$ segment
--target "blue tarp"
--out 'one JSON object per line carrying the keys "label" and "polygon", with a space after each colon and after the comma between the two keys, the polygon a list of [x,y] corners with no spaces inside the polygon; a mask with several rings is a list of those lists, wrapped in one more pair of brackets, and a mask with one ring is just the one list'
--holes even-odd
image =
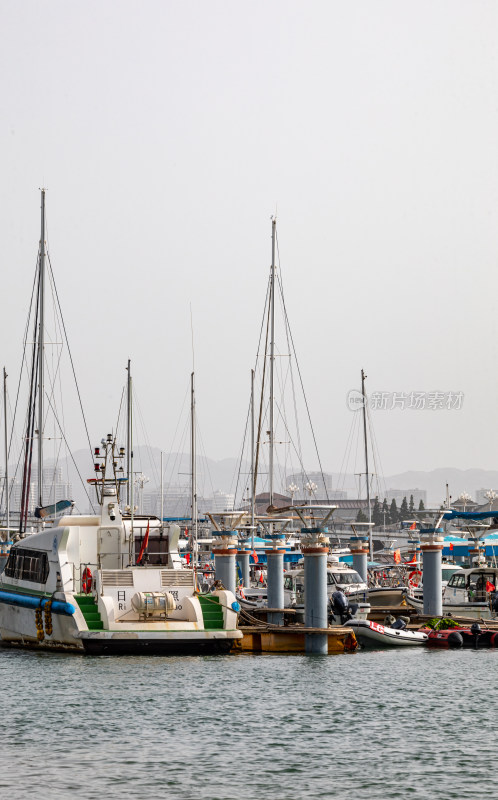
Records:
{"label": "blue tarp", "polygon": [[498,519],[498,511],[489,512],[462,512],[454,510],[450,510],[444,513],[443,518],[449,520],[459,518],[459,519],[480,520],[491,518]]}

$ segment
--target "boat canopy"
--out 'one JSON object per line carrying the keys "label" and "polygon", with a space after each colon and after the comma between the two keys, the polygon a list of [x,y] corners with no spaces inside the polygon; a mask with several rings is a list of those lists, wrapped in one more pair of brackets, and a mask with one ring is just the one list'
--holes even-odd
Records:
{"label": "boat canopy", "polygon": [[488,512],[469,512],[457,511],[452,509],[444,513],[443,519],[448,520],[457,518],[461,519],[478,520],[482,520],[490,518],[493,519],[498,519],[498,512],[494,511],[495,512],[486,511]]}

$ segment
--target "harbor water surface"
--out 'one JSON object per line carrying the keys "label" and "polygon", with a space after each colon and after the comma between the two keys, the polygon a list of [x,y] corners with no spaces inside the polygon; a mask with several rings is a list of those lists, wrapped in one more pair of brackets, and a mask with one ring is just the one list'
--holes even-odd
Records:
{"label": "harbor water surface", "polygon": [[495,765],[498,651],[429,651],[421,648],[326,656],[239,655],[183,658],[85,657],[0,649],[2,696],[2,769],[0,775],[0,796],[14,800],[28,797],[75,798],[174,798],[180,800],[297,800],[304,798],[437,798],[496,798],[498,790]]}

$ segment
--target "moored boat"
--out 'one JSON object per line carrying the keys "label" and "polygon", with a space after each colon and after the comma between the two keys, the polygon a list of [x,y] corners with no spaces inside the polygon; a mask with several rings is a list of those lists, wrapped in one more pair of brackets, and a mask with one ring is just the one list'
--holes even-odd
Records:
{"label": "moored boat", "polygon": [[[454,565],[453,572],[443,590],[443,611],[444,615],[456,617],[469,617],[477,619],[494,619],[497,613],[498,601],[498,594],[496,588],[498,584],[498,568],[483,565],[467,569],[460,568]],[[423,592],[417,596],[408,594],[406,599],[408,603],[419,611],[423,611]]]}
{"label": "moored boat", "polygon": [[391,627],[379,624],[370,620],[356,620],[354,619],[347,622],[347,626],[352,628],[358,641],[363,647],[390,646],[417,646],[426,645],[428,638],[427,632],[411,631],[403,627]]}
{"label": "moored boat", "polygon": [[[63,517],[55,527],[34,534],[12,545],[4,572],[0,577],[0,631],[3,645],[21,646],[98,654],[208,653],[227,652],[242,633],[237,628],[238,604],[233,593],[221,589],[205,595],[197,592],[195,570],[182,568],[177,548],[180,528],[174,525],[169,528],[167,553],[164,564],[149,566],[145,563],[150,528],[162,524],[157,518],[150,518],[137,556],[136,547],[139,543],[132,519],[123,519],[119,505],[119,492],[122,479],[116,476],[116,465],[124,450],[117,454],[115,442],[110,434],[103,443],[103,454],[97,447],[96,477],[92,479],[100,502],[100,515]],[[109,464],[113,476],[105,477]]]}
{"label": "moored boat", "polygon": [[466,648],[479,649],[498,647],[498,631],[484,628],[484,630],[478,623],[474,623],[470,626],[457,625],[443,630],[439,629],[424,629],[428,635],[427,645],[431,647],[446,649]]}

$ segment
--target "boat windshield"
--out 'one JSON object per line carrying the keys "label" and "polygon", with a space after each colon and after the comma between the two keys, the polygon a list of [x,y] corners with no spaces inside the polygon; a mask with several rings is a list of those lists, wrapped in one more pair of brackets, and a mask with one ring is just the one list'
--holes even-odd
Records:
{"label": "boat windshield", "polygon": [[362,581],[361,577],[357,572],[352,570],[347,572],[341,572],[333,573],[333,578],[337,584],[346,584],[361,583]]}

